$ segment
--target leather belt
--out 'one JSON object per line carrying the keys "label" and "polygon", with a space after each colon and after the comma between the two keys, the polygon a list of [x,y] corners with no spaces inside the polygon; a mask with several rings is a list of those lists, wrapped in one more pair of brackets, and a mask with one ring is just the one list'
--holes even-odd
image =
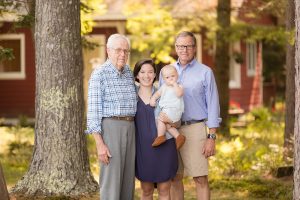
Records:
{"label": "leather belt", "polygon": [[181,121],[181,125],[189,125],[197,123],[203,122],[207,119],[203,119],[201,120],[193,120],[185,121]]}
{"label": "leather belt", "polygon": [[134,121],[134,117],[130,116],[113,116],[111,117],[108,118],[119,120],[128,121]]}

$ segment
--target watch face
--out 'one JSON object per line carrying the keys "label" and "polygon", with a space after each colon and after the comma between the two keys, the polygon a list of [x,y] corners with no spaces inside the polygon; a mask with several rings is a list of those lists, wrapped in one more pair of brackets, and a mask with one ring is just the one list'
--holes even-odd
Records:
{"label": "watch face", "polygon": [[210,139],[214,139],[215,140],[216,139],[216,135],[214,134],[208,134],[208,138]]}

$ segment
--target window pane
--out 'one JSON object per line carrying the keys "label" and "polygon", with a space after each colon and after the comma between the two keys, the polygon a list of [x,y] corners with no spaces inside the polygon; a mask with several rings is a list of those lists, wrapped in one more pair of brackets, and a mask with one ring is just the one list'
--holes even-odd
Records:
{"label": "window pane", "polygon": [[15,58],[11,60],[5,60],[0,62],[0,72],[20,72],[21,70],[21,52],[20,47],[21,49],[21,43],[19,39],[14,39],[16,40],[0,40],[0,46],[7,48],[13,49],[13,54]]}
{"label": "window pane", "polygon": [[256,43],[247,43],[247,55],[246,53],[247,57],[247,75],[250,76],[254,76],[255,74],[256,65],[257,59],[257,50]]}

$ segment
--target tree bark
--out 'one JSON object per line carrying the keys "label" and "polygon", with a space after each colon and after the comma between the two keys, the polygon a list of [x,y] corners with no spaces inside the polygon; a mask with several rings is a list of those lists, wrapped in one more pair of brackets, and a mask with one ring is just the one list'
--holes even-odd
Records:
{"label": "tree bark", "polygon": [[229,35],[228,36],[230,26],[231,6],[231,0],[218,0],[217,15],[217,19],[219,30],[217,31],[216,46],[215,64],[216,70],[216,81],[218,86],[220,102],[221,117],[222,119],[221,128],[221,132],[226,136],[230,136],[228,120],[229,100],[229,74],[230,66],[229,43],[228,39]]}
{"label": "tree bark", "polygon": [[294,132],[294,188],[293,195],[294,193],[293,199],[295,200],[299,200],[300,198],[300,80],[300,34],[300,1],[295,1],[296,25],[295,47],[295,72],[296,70],[295,77],[295,122],[294,127],[295,125]]}
{"label": "tree bark", "polygon": [[3,200],[9,200],[9,195],[8,193],[6,184],[3,171],[2,169],[1,162],[0,164],[0,197],[1,197],[0,199]]}
{"label": "tree bark", "polygon": [[[285,102],[285,113],[289,113],[285,117],[285,123],[284,144],[284,160],[287,161],[293,157],[293,139],[294,133],[295,111],[295,45],[290,43],[290,41],[287,42],[286,61],[286,79]],[[287,0],[286,17],[286,30],[289,32],[293,31],[295,27],[295,4],[294,0]]]}
{"label": "tree bark", "polygon": [[36,64],[36,109],[35,140],[33,156],[29,170],[21,180],[16,185],[13,190],[14,193],[20,193],[29,196],[55,196],[59,195],[76,196],[96,191],[98,186],[92,175],[90,170],[87,150],[86,139],[83,129],[83,70],[81,41],[80,28],[80,0],[70,0],[66,1],[54,0],[49,1],[37,0],[35,10],[35,42]]}

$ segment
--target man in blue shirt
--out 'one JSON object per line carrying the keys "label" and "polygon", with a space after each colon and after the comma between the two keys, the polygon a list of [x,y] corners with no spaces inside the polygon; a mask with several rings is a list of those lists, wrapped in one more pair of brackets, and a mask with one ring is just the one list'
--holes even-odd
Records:
{"label": "man in blue shirt", "polygon": [[93,134],[96,144],[98,156],[100,163],[100,200],[130,200],[134,198],[135,164],[135,134],[134,117],[136,112],[137,98],[134,82],[134,79],[129,67],[126,64],[130,51],[130,42],[124,35],[114,34],[108,38],[107,45],[107,50],[108,58],[106,62],[94,70],[89,81],[88,96],[87,127],[87,133]]}
{"label": "man in blue shirt", "polygon": [[[186,141],[180,150],[179,169],[177,175],[172,182],[171,192],[172,200],[178,199],[183,200],[184,196],[184,190],[182,182],[183,175],[192,176],[196,186],[197,196],[197,200],[206,200],[210,199],[210,194],[208,182],[208,157],[215,155],[215,147],[216,131],[219,126],[220,121],[219,114],[220,113],[218,92],[214,76],[211,68],[200,63],[195,59],[196,49],[196,39],[192,32],[182,32],[177,35],[175,43],[175,47],[178,58],[177,62],[173,64],[177,69],[179,76],[179,83],[184,87],[184,102],[185,108],[181,119],[183,123],[178,131],[186,137]],[[209,134],[207,131],[207,126],[209,130]]]}

